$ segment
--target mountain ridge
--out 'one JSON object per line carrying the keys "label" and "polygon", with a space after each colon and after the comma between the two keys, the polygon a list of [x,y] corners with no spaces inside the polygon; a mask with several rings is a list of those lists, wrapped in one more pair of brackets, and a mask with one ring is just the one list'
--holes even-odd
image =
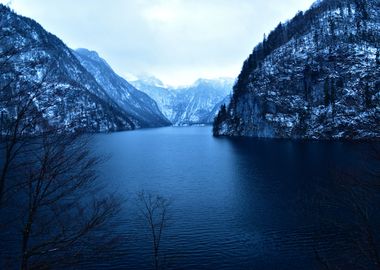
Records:
{"label": "mountain ridge", "polygon": [[107,92],[110,95],[111,99],[146,127],[165,126],[170,125],[170,123],[161,112],[157,106],[156,102],[149,97],[149,96],[133,87],[129,82],[114,72],[111,66],[102,58],[101,58],[97,52],[82,48],[74,51],[74,54],[80,62],[89,72],[95,79]]}
{"label": "mountain ridge", "polygon": [[164,115],[171,121],[174,126],[201,125],[207,125],[212,123],[221,102],[228,102],[227,98],[231,92],[234,79],[230,78],[208,79],[197,79],[192,85],[186,86],[171,87],[164,85],[158,78],[150,78],[147,80],[143,79],[131,82],[136,88],[146,93],[154,99],[157,103]]}
{"label": "mountain ridge", "polygon": [[[17,14],[4,5],[0,5],[0,23],[1,27],[0,36],[1,40],[0,49],[0,61],[2,69],[2,84],[0,90],[3,100],[7,100],[9,93],[27,91],[21,87],[26,84],[32,90],[31,84],[40,85],[41,95],[34,101],[34,105],[40,112],[44,111],[43,116],[50,125],[64,127],[68,130],[83,130],[91,132],[97,132],[127,130],[153,126],[137,119],[115,102],[109,94],[95,79],[79,61],[70,48],[55,35],[48,32],[34,20]],[[0,107],[9,117],[13,117],[15,109],[2,102]],[[155,102],[149,98],[150,102]]]}
{"label": "mountain ridge", "polygon": [[380,44],[380,1],[346,0],[325,0],[314,3],[308,11],[299,13],[285,24],[279,24],[254,50],[244,63],[242,70],[234,87],[234,91],[230,105],[219,111],[214,123],[214,136],[242,136],[276,138],[317,139],[363,139],[380,138],[380,96],[379,92],[380,84],[379,52]]}

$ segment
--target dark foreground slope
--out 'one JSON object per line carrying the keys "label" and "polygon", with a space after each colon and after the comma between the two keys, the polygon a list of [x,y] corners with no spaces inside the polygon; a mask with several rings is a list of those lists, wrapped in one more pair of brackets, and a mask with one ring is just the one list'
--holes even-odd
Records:
{"label": "dark foreground slope", "polygon": [[380,0],[325,0],[316,2],[306,13],[299,12],[289,23],[281,24],[260,44],[256,47],[244,64],[234,89],[232,101],[227,109],[222,108],[214,124],[214,135],[263,137],[276,138],[345,139],[359,139],[380,138]]}

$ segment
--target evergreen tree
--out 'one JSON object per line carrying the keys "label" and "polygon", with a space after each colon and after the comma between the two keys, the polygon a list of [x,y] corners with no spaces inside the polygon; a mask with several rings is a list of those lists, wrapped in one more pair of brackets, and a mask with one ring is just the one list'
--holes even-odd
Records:
{"label": "evergreen tree", "polygon": [[334,19],[329,19],[329,26],[330,32],[333,38],[335,38],[335,32],[336,28],[335,24]]}
{"label": "evergreen tree", "polygon": [[339,8],[341,18],[344,18],[344,12],[343,7],[340,3]]}
{"label": "evergreen tree", "polygon": [[351,4],[348,4],[348,15],[351,19],[352,15],[352,11]]}
{"label": "evergreen tree", "polygon": [[366,108],[371,108],[372,106],[372,99],[369,85],[367,82],[364,89],[365,99],[365,104]]}
{"label": "evergreen tree", "polygon": [[324,84],[324,100],[325,106],[328,106],[330,103],[330,93],[329,84],[329,80],[330,79],[326,78]]}
{"label": "evergreen tree", "polygon": [[361,22],[359,19],[356,23],[357,32],[360,33],[361,31]]}
{"label": "evergreen tree", "polygon": [[335,88],[335,84],[334,80],[331,80],[330,85],[330,102],[333,106],[335,104],[336,92]]}
{"label": "evergreen tree", "polygon": [[344,82],[342,77],[340,77],[337,82],[336,85],[337,89],[338,87],[340,91],[341,90],[344,88]]}
{"label": "evergreen tree", "polygon": [[335,115],[335,108],[336,92],[335,81],[332,79],[330,83],[330,103],[332,107],[332,114],[334,118]]}
{"label": "evergreen tree", "polygon": [[221,124],[227,119],[227,111],[226,106],[227,105],[223,104],[220,109],[217,116],[215,117],[213,125],[213,133],[214,135],[218,135],[220,128]]}
{"label": "evergreen tree", "polygon": [[269,52],[268,44],[266,34],[264,34],[262,45],[263,47],[263,58],[265,58]]}
{"label": "evergreen tree", "polygon": [[343,94],[344,86],[344,82],[342,77],[341,77],[337,80],[336,85],[336,94],[341,95]]}
{"label": "evergreen tree", "polygon": [[307,101],[309,101],[309,98],[311,90],[312,73],[312,69],[310,65],[306,65],[304,71],[304,94]]}

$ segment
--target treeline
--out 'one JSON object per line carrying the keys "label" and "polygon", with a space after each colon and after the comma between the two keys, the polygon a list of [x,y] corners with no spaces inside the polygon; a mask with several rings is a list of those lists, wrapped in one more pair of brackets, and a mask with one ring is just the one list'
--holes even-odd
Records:
{"label": "treeline", "polygon": [[[357,32],[361,35],[368,36],[364,39],[373,41],[378,39],[361,30],[366,28],[366,22],[370,17],[365,0],[326,0],[315,3],[307,12],[298,12],[294,18],[285,23],[280,23],[267,37],[265,34],[262,42],[256,46],[250,56],[245,60],[240,74],[234,88],[234,95],[238,96],[243,93],[250,80],[249,76],[256,68],[260,68],[265,58],[271,54],[277,49],[293,39],[296,39],[305,34],[315,27],[320,17],[320,14],[329,10],[340,10],[340,14],[342,15],[345,8],[347,8],[349,16],[353,14],[353,10],[355,10]],[[331,35],[334,35],[336,26],[334,20],[329,20],[328,28],[329,28]],[[376,5],[380,5],[379,1],[376,0],[371,4]],[[316,39],[321,38],[316,32],[314,38]]]}
{"label": "treeline", "polygon": [[221,126],[223,122],[227,119],[228,114],[227,113],[227,109],[225,104],[222,104],[218,113],[214,120],[213,127],[213,134],[216,135],[219,133],[220,126]]}

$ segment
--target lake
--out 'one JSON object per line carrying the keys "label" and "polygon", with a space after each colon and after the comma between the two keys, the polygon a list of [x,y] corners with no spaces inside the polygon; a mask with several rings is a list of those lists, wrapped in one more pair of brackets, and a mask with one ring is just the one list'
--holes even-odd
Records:
{"label": "lake", "polygon": [[115,250],[106,255],[107,259],[86,264],[85,268],[102,269],[151,269],[151,246],[148,233],[137,213],[136,194],[142,190],[169,198],[171,202],[169,226],[165,229],[162,241],[162,257],[167,269],[293,269],[320,269],[318,255],[335,258],[344,252],[333,247],[340,243],[348,250],[350,245],[346,232],[337,230],[332,226],[322,226],[322,218],[318,213],[322,195],[326,195],[325,190],[332,190],[337,171],[348,170],[362,176],[362,168],[370,163],[366,158],[370,143],[292,141],[288,140],[269,140],[246,138],[214,138],[211,134],[211,127],[190,127],[182,128],[171,127],[101,135],[96,135],[96,151],[111,156],[101,169],[101,177],[111,189],[116,189],[126,201],[123,209],[115,221],[118,225],[114,232],[121,237],[122,241]]}

